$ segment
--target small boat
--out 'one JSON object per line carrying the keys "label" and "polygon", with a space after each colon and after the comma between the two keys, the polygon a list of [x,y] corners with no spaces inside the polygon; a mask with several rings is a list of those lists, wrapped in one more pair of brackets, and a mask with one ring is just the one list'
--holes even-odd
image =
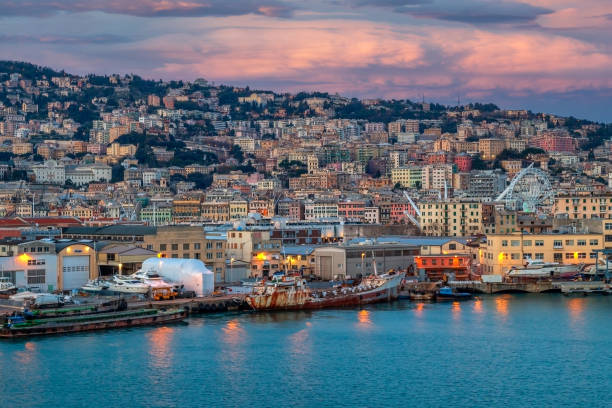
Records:
{"label": "small boat", "polygon": [[117,277],[116,275],[110,283],[108,290],[119,293],[132,294],[146,294],[149,292],[151,285],[136,279],[127,279],[124,277]]}
{"label": "small boat", "polygon": [[8,279],[10,278],[0,278],[0,297],[1,297],[5,298],[14,294],[17,292],[17,287]]}
{"label": "small boat", "polygon": [[120,298],[101,303],[90,304],[67,307],[63,307],[51,309],[25,309],[23,315],[26,320],[45,319],[73,316],[79,316],[123,311],[127,310],[127,303],[124,298]]}
{"label": "small boat", "polygon": [[432,292],[410,292],[409,295],[409,299],[412,301],[435,301],[436,299],[436,294]]}
{"label": "small boat", "polygon": [[90,280],[83,286],[80,289],[85,292],[99,294],[104,291],[108,291],[110,286],[110,282],[104,280],[98,279],[93,279],[95,280]]}
{"label": "small boat", "polygon": [[436,300],[441,301],[447,301],[466,300],[474,298],[471,293],[463,292],[458,292],[447,286],[445,286],[440,288],[436,294]]}
{"label": "small boat", "polygon": [[159,310],[154,308],[87,315],[82,315],[43,319],[26,320],[23,314],[7,317],[0,331],[0,338],[13,338],[57,334],[63,334],[87,331],[102,330],[164,324],[179,322],[186,318],[186,311],[182,309]]}

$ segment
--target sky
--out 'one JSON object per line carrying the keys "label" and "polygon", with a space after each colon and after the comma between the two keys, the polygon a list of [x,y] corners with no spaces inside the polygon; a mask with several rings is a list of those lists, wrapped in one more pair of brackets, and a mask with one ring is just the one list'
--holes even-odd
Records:
{"label": "sky", "polygon": [[21,60],[81,74],[135,73],[146,78],[191,80],[202,77],[216,83],[287,92],[322,91],[354,97],[409,99],[451,104],[474,102],[493,102],[504,108],[522,108],[612,123],[612,1],[606,0],[265,0],[0,0],[0,59]]}

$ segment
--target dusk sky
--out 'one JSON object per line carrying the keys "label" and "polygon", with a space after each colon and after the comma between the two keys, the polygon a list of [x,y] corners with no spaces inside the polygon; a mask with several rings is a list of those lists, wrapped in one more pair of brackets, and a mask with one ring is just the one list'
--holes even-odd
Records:
{"label": "dusk sky", "polygon": [[463,102],[493,102],[505,108],[522,108],[612,122],[612,5],[610,0],[526,0],[522,1],[456,0],[133,0],[0,0],[0,59],[22,60],[82,74],[136,73],[146,78],[191,80],[200,77],[220,83],[283,91],[319,90],[351,96],[419,99],[423,93],[428,101],[455,105],[458,94]]}

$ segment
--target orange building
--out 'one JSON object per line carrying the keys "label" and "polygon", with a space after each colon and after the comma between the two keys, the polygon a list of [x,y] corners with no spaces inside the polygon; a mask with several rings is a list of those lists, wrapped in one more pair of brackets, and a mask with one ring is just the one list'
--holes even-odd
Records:
{"label": "orange building", "polygon": [[436,281],[443,280],[445,274],[452,273],[454,274],[456,280],[468,280],[469,278],[472,261],[470,254],[449,254],[447,255],[425,255],[415,257],[415,262],[418,269],[423,269],[430,281]]}

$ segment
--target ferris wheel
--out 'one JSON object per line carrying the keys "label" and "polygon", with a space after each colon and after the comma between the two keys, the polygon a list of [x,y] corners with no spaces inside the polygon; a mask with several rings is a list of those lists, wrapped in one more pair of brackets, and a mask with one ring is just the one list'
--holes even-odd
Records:
{"label": "ferris wheel", "polygon": [[533,168],[533,162],[530,166],[520,171],[512,180],[509,186],[497,197],[496,201],[505,201],[507,206],[515,205],[522,206],[523,211],[528,212],[535,212],[538,207],[548,202],[553,196],[553,190],[547,173],[537,168]]}

